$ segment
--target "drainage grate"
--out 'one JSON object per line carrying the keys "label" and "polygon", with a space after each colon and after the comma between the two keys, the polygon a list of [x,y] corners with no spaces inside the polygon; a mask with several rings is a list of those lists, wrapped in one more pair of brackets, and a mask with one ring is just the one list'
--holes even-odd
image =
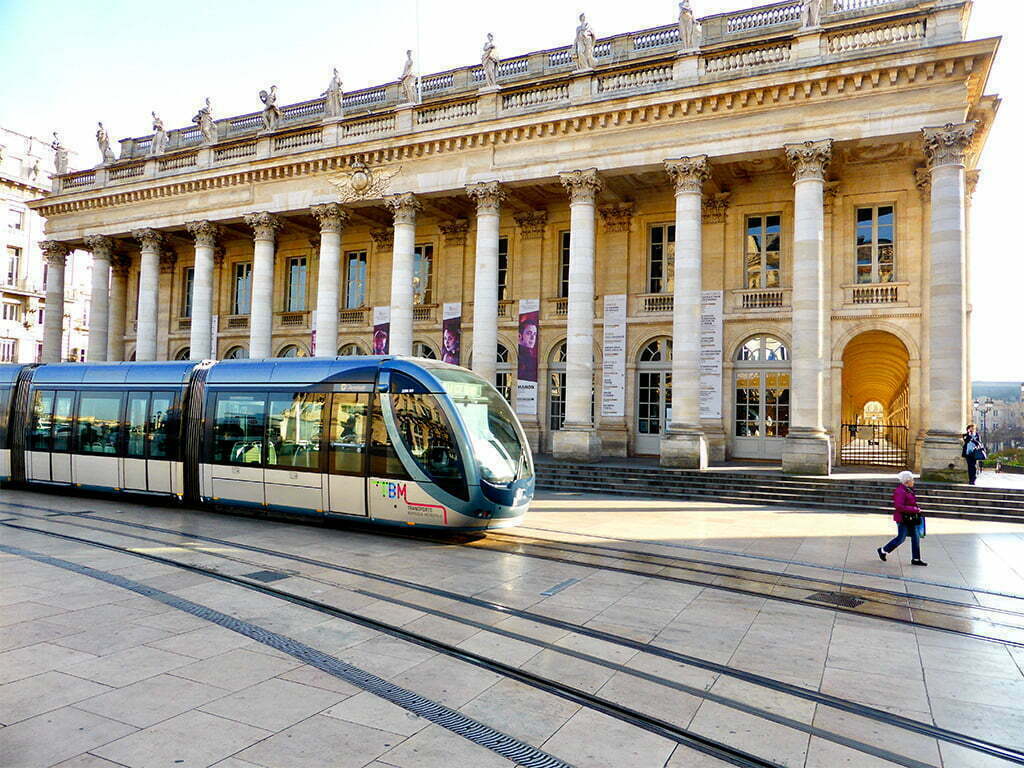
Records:
{"label": "drainage grate", "polygon": [[570,578],[548,589],[541,592],[540,595],[545,596],[551,596],[567,588],[580,581],[580,578]]}
{"label": "drainage grate", "polygon": [[263,570],[241,575],[243,577],[265,583],[269,583],[289,578],[289,574],[282,573],[269,570]]}
{"label": "drainage grate", "polygon": [[846,594],[838,592],[822,591],[810,594],[807,599],[812,601],[834,605],[845,608],[855,608],[865,603],[865,600]]}

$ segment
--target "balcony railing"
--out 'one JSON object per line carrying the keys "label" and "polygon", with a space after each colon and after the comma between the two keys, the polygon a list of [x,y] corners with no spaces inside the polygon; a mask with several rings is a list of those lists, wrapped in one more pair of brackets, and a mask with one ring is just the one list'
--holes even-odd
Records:
{"label": "balcony railing", "polygon": [[548,300],[548,309],[547,314],[549,317],[560,318],[564,318],[568,316],[568,297],[560,297]]}
{"label": "balcony railing", "polygon": [[307,328],[309,323],[309,311],[284,311],[276,313],[277,324],[279,328]]}
{"label": "balcony railing", "polygon": [[363,326],[367,324],[367,308],[358,308],[354,309],[341,309],[339,312],[339,324],[347,326]]}
{"label": "balcony railing", "polygon": [[192,323],[191,318],[179,318],[177,325],[177,331],[187,331],[191,329]]}
{"label": "balcony railing", "polygon": [[226,317],[225,326],[226,330],[247,330],[249,327],[249,315],[234,315]]}
{"label": "balcony railing", "polygon": [[516,308],[518,302],[514,300],[503,300],[498,302],[498,316],[499,320],[514,320],[518,321],[518,315]]}
{"label": "balcony railing", "polygon": [[735,298],[734,309],[741,311],[753,311],[774,310],[789,307],[789,289],[783,288],[771,288],[769,289],[745,289],[732,291]]}
{"label": "balcony railing", "polygon": [[908,283],[882,283],[880,284],[857,284],[844,286],[845,304],[858,306],[901,303],[904,299],[904,293]]}
{"label": "balcony railing", "polygon": [[430,304],[428,305],[417,305],[413,307],[413,321],[419,323],[434,322],[436,314],[437,304]]}
{"label": "balcony railing", "polygon": [[638,297],[639,301],[637,309],[639,314],[672,314],[674,305],[674,296],[670,293],[659,293],[655,294],[643,294]]}

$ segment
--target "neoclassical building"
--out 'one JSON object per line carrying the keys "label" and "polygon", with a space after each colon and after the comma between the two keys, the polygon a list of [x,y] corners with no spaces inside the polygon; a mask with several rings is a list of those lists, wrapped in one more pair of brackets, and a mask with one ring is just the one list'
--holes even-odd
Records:
{"label": "neoclassical building", "polygon": [[[982,149],[1000,101],[984,92],[998,40],[966,40],[970,0],[804,0],[693,20],[684,2],[678,21],[653,29],[595,38],[584,20],[571,46],[495,60],[492,47],[478,64],[413,79],[410,63],[400,80],[345,93],[336,75],[323,96],[278,107],[273,88],[260,112],[217,119],[208,100],[189,126],[122,140],[99,167],[58,176],[52,194],[31,204],[47,219],[47,254],[87,247],[95,259],[90,358],[139,360],[390,353],[452,358],[493,380],[514,404],[538,450],[580,460],[606,456],[659,455],[666,466],[700,467],[729,458],[772,460],[791,472],[826,474],[835,463],[910,465],[936,477],[961,467],[959,436],[969,412],[968,306],[970,201]],[[58,302],[61,285],[54,280],[46,301]]]}

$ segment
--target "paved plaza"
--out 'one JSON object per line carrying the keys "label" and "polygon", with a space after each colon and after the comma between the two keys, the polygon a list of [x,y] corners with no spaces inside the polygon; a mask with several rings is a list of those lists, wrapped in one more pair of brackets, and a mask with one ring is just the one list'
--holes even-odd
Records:
{"label": "paved plaza", "polygon": [[[731,764],[707,744],[756,759],[753,765],[982,767],[1020,764],[1024,747],[1024,528],[1004,523],[934,518],[923,543],[928,569],[910,568],[908,545],[881,563],[873,553],[894,527],[885,517],[716,504],[541,493],[523,527],[477,539],[436,540],[219,515],[211,512],[5,489],[0,497],[0,764],[9,768],[205,766],[228,768],[481,766],[527,764],[549,755],[549,765],[705,767]],[[235,577],[378,623],[370,626],[214,577]],[[465,723],[520,745],[519,759],[464,730]],[[852,608],[807,599],[808,590],[863,598]],[[524,680],[453,655],[448,649],[500,663]],[[430,646],[382,631],[383,626],[428,639]],[[416,695],[407,708],[394,703],[395,690]],[[392,684],[384,695],[367,680]],[[623,711],[640,713],[641,721],[626,722]]]}

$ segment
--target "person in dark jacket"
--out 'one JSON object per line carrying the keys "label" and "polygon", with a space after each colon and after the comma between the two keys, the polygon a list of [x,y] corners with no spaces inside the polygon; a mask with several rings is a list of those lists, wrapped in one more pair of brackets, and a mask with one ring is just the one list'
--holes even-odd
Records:
{"label": "person in dark jacket", "polygon": [[974,485],[976,484],[978,462],[982,449],[982,444],[976,428],[976,424],[968,424],[966,433],[963,436],[963,447],[962,456],[966,459],[968,468],[969,484]]}
{"label": "person in dark jacket", "polygon": [[883,547],[877,549],[877,554],[882,561],[886,561],[887,555],[901,545],[909,535],[912,542],[912,565],[919,566],[928,566],[921,558],[920,547],[920,527],[923,520],[923,516],[919,507],[913,490],[914,482],[914,475],[907,470],[898,474],[900,482],[893,494],[894,513],[893,518],[898,527],[897,535]]}

